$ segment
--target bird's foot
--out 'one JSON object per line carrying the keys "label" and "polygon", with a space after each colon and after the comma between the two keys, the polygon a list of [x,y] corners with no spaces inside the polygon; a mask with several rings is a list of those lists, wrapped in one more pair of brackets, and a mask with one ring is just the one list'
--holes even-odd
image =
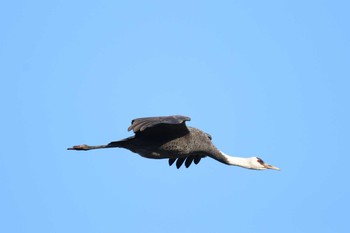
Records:
{"label": "bird's foot", "polygon": [[84,144],[80,145],[77,145],[70,148],[67,148],[67,150],[89,150],[90,149],[88,145]]}

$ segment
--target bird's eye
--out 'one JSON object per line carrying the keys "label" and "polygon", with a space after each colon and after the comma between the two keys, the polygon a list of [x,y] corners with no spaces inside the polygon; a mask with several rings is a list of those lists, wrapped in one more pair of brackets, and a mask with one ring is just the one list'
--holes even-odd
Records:
{"label": "bird's eye", "polygon": [[262,159],[258,158],[257,157],[257,162],[258,162],[263,165],[264,163],[264,161]]}

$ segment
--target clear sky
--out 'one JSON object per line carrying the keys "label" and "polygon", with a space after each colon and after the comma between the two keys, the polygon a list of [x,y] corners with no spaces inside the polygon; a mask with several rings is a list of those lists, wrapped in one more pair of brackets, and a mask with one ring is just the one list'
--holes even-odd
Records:
{"label": "clear sky", "polygon": [[[348,1],[74,1],[35,1],[3,1],[0,5],[0,95],[1,107],[0,200],[0,232],[28,233],[75,232],[93,233],[136,232],[168,233],[207,232],[240,232],[244,233],[267,232],[349,232],[350,201],[349,170],[350,160],[349,147],[350,21]],[[267,162],[279,167],[281,171],[253,171],[221,164],[208,157],[189,169],[169,167],[167,161],[145,159],[124,149],[113,149],[83,152],[67,151],[66,148],[78,144],[103,144],[133,135],[126,130],[134,117],[182,114],[193,118],[188,124],[202,129],[211,134],[216,145],[227,154],[245,157],[257,155]]]}

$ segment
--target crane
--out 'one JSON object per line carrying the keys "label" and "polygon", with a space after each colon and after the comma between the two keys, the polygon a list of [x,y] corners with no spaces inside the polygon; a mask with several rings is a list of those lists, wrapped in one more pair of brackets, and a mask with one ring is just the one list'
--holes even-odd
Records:
{"label": "crane", "polygon": [[212,137],[208,134],[199,129],[186,126],[186,122],[191,120],[188,116],[174,115],[172,116],[148,117],[139,118],[132,120],[131,125],[127,130],[135,132],[133,136],[117,141],[113,141],[105,145],[91,146],[85,144],[77,145],[66,149],[71,150],[84,151],[96,149],[111,148],[125,148],[146,158],[155,159],[168,159],[170,167],[176,162],[176,167],[179,169],[184,163],[187,169],[192,163],[197,164],[204,158],[208,156],[224,164],[238,166],[244,168],[258,170],[263,170],[267,169],[280,170],[280,169],[265,162],[258,157],[252,157],[246,158],[230,156],[217,149],[212,142]]}

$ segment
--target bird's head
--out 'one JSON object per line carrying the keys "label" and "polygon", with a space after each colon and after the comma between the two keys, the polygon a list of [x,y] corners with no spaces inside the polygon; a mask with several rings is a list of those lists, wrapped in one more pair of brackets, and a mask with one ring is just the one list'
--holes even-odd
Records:
{"label": "bird's head", "polygon": [[271,169],[276,170],[280,170],[280,169],[276,167],[266,163],[261,159],[258,157],[252,157],[249,159],[250,167],[251,169],[260,170]]}

